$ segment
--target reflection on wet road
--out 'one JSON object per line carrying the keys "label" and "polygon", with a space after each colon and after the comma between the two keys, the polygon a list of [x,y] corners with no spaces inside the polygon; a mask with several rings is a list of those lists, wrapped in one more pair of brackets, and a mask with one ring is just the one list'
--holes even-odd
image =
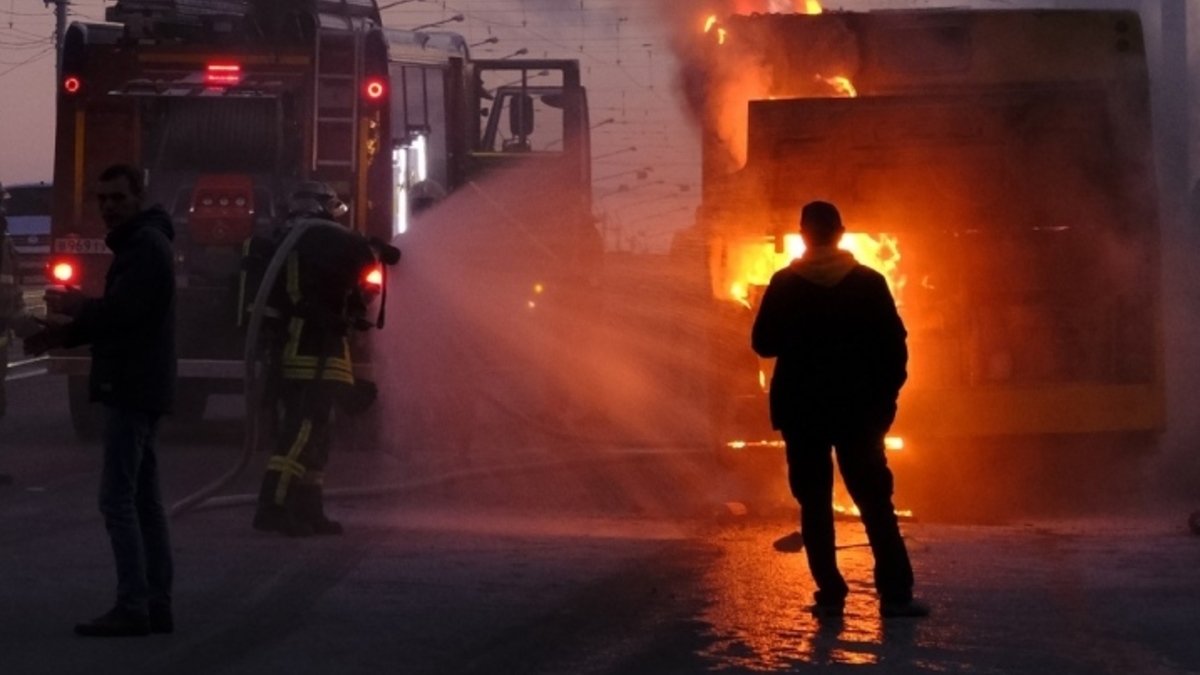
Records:
{"label": "reflection on wet road", "polygon": [[1147,518],[1130,520],[1111,519],[983,527],[914,523],[903,526],[917,576],[917,594],[933,606],[933,616],[922,620],[881,618],[871,581],[873,562],[861,524],[838,522],[839,563],[851,589],[843,621],[818,622],[805,610],[815,589],[803,554],[775,552],[771,543],[788,530],[788,522],[743,521],[723,527],[706,539],[720,552],[700,572],[698,588],[704,602],[697,615],[704,641],[696,652],[706,671],[728,673],[824,672],[849,669],[886,673],[1089,674],[1162,673],[1192,675],[1200,671],[1200,647],[1193,628],[1200,619],[1200,586],[1195,578],[1200,548],[1168,520]]}
{"label": "reflection on wet road", "polygon": [[787,671],[794,665],[875,665],[901,651],[907,652],[919,635],[919,622],[881,620],[871,581],[873,561],[861,525],[839,525],[839,563],[851,589],[842,621],[817,621],[806,610],[815,589],[803,553],[784,554],[774,551],[770,543],[780,535],[780,523],[742,526],[725,532],[717,539],[724,552],[707,573],[704,583],[711,602],[702,618],[711,628],[712,645],[703,652],[717,669],[735,668],[755,672]]}

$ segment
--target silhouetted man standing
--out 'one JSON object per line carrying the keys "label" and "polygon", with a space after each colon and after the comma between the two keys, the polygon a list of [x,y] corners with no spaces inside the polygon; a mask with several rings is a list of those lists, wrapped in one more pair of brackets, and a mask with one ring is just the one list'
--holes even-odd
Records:
{"label": "silhouetted man standing", "polygon": [[885,279],[838,247],[844,230],[837,207],[825,202],[811,202],[801,212],[800,233],[807,247],[804,255],[773,275],[753,326],[752,347],[761,356],[778,358],[769,394],[772,425],[781,432],[785,442],[790,487],[801,508],[801,522],[808,562],[818,588],[811,610],[818,618],[841,617],[848,588],[837,567],[834,532],[832,447],[846,486],[860,511],[875,559],[875,582],[882,616],[925,616],[930,609],[912,598],[913,573],[892,503],[893,479],[885,458],[884,438],[895,417],[898,394],[906,379],[906,332]]}
{"label": "silhouetted man standing", "polygon": [[104,457],[99,500],[115,559],[118,583],[116,605],[110,612],[90,622],[75,625],[76,633],[86,636],[126,636],[173,632],[171,597],[173,566],[166,514],[161,500],[156,455],[156,436],[161,416],[172,409],[176,380],[174,256],[171,243],[175,234],[169,215],[159,207],[143,208],[144,191],[141,172],[131,166],[113,165],[101,173],[96,197],[108,233],[105,241],[113,256],[106,276],[103,297],[86,299],[77,290],[46,299],[48,311],[71,317],[70,323],[52,325],[25,340],[25,352],[35,354],[54,348],[90,344],[92,356],[89,384],[90,399],[105,406]]}

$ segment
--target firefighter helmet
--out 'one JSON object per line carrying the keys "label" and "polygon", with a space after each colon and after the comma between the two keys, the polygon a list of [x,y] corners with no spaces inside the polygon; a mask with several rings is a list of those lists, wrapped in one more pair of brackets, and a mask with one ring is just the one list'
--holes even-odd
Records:
{"label": "firefighter helmet", "polygon": [[426,179],[416,183],[412,186],[410,196],[413,212],[418,213],[436,204],[446,197],[446,191],[440,184],[435,181]]}
{"label": "firefighter helmet", "polygon": [[288,214],[294,216],[298,215],[321,216],[337,218],[347,213],[348,209],[345,203],[340,200],[336,192],[326,183],[318,181],[305,181],[296,186],[290,196],[288,206]]}

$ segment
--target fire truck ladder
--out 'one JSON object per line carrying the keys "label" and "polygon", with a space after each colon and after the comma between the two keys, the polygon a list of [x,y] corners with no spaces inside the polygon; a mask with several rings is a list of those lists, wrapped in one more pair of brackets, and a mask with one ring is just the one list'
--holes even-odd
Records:
{"label": "fire truck ladder", "polygon": [[359,94],[358,90],[363,70],[363,32],[360,26],[353,26],[348,30],[317,30],[316,37],[313,100],[315,120],[312,149],[312,169],[317,172],[328,170],[354,172],[357,166]]}

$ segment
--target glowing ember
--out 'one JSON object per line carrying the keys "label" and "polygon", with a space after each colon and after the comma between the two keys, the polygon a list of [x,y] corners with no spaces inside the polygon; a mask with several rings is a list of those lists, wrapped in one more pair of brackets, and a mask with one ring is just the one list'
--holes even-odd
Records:
{"label": "glowing ember", "polygon": [[810,15],[817,15],[822,14],[823,10],[819,0],[806,0],[805,3],[804,13]]}
{"label": "glowing ember", "polygon": [[[726,442],[726,447],[733,450],[743,450],[749,448],[753,449],[762,448],[775,448],[781,449],[785,447],[784,441],[776,439],[777,440],[764,440],[756,441],[736,440]],[[885,440],[885,449],[889,451],[897,451],[903,449],[903,441],[898,437],[889,436]],[[765,378],[765,373],[760,371],[760,376]]]}
{"label": "glowing ember", "polygon": [[710,15],[707,19],[705,23],[704,32],[706,33],[711,32],[718,20],[716,15]]}
{"label": "glowing ember", "polygon": [[[836,518],[845,519],[857,519],[861,517],[861,513],[857,506],[853,504],[846,506],[834,502],[833,509]],[[910,520],[914,519],[914,511],[907,509],[895,509],[894,512],[898,519],[903,520]]]}

